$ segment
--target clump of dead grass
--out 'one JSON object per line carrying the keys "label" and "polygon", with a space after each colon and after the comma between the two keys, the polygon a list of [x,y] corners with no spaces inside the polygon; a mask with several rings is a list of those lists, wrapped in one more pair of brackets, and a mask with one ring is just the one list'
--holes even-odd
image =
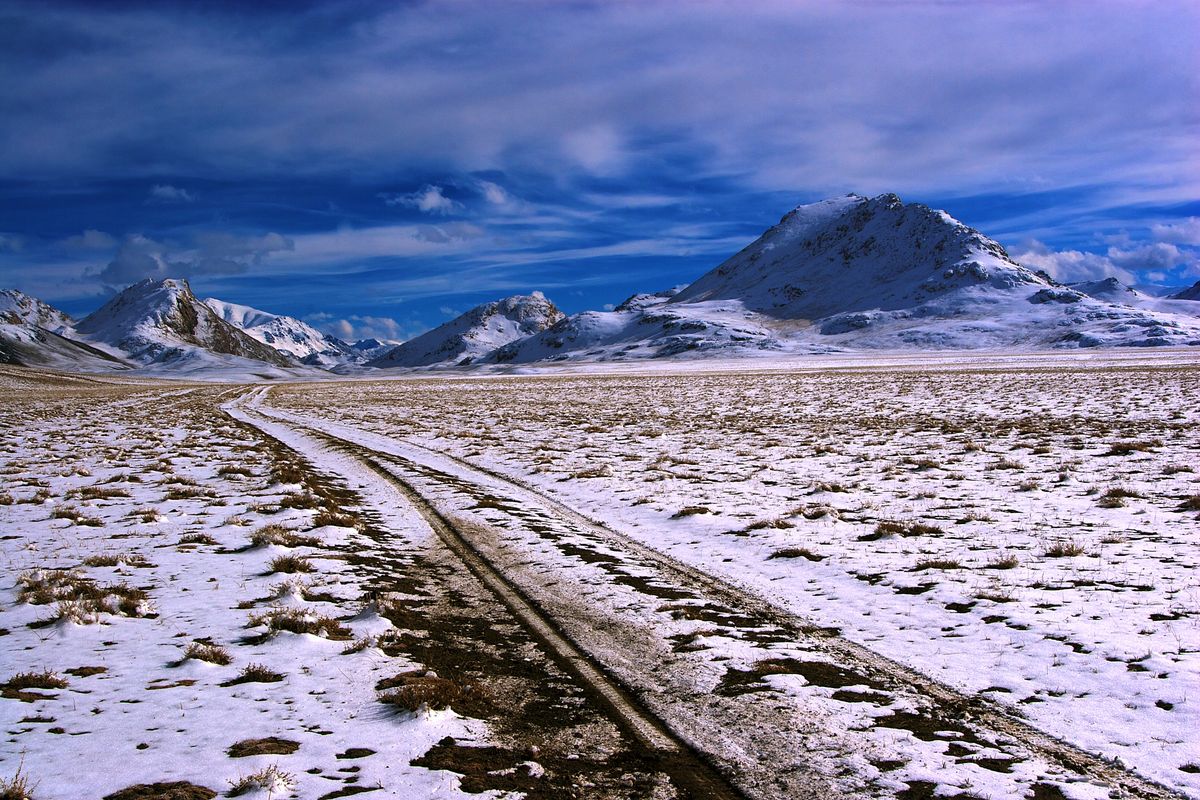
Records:
{"label": "clump of dead grass", "polygon": [[940,526],[909,520],[881,520],[876,526],[873,533],[858,537],[858,541],[874,541],[896,535],[906,538],[929,535],[940,535],[945,532]]}
{"label": "clump of dead grass", "polygon": [[230,781],[230,789],[226,796],[235,797],[254,791],[263,790],[271,796],[283,795],[295,790],[296,782],[294,775],[280,770],[277,765],[271,765],[255,773],[239,778],[235,781]]}
{"label": "clump of dead grass", "polygon": [[714,513],[709,507],[701,505],[684,506],[672,515],[672,519],[678,519],[698,515],[710,514]]}
{"label": "clump of dead grass", "polygon": [[64,620],[82,624],[98,622],[102,614],[118,614],[131,617],[143,617],[149,614],[148,594],[143,590],[123,583],[101,585],[76,570],[58,570],[36,569],[18,575],[18,602],[40,605],[57,604],[54,614],[46,623]]}
{"label": "clump of dead grass", "polygon": [[272,523],[261,527],[250,535],[250,543],[252,547],[282,546],[291,548],[305,546],[318,546],[322,542],[318,538],[301,534],[280,524]]}
{"label": "clump of dead grass", "polygon": [[1081,544],[1073,540],[1066,540],[1064,541],[1056,542],[1046,549],[1043,553],[1044,556],[1054,558],[1079,556],[1085,554],[1086,548]]}
{"label": "clump of dead grass", "polygon": [[311,562],[305,558],[289,554],[277,556],[270,562],[268,570],[269,574],[284,573],[282,574],[310,573],[316,570]]}
{"label": "clump of dead grass", "polygon": [[435,673],[416,670],[403,673],[379,682],[375,688],[380,692],[378,700],[383,703],[401,708],[414,713],[423,709],[436,710],[451,708],[464,702],[478,689],[472,684],[465,684],[438,677]]}
{"label": "clump of dead grass", "polygon": [[330,617],[292,608],[274,608],[264,613],[250,616],[249,626],[253,627],[267,626],[269,636],[281,631],[314,635],[333,640],[351,640],[352,631],[341,625],[339,621]]}
{"label": "clump of dead grass", "polygon": [[148,568],[155,566],[144,556],[136,553],[122,553],[120,554],[98,554],[86,557],[82,562],[85,567],[115,567],[123,565],[131,567]]}
{"label": "clump of dead grass", "polygon": [[223,666],[231,663],[232,657],[226,648],[204,641],[195,641],[188,646],[184,653],[184,660],[192,659]]}
{"label": "clump of dead grass", "polygon": [[241,672],[234,679],[223,682],[222,686],[235,686],[239,684],[276,684],[287,677],[283,673],[279,673],[264,664],[252,663],[241,668]]}

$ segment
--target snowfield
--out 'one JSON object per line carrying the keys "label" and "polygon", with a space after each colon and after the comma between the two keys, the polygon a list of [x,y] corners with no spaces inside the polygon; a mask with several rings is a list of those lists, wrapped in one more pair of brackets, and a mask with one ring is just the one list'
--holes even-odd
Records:
{"label": "snowfield", "polygon": [[[684,797],[690,790],[670,747],[698,750],[745,797],[1036,798],[1200,797],[1200,355],[1182,351],[1070,354],[935,354],[770,362],[693,362],[249,386],[117,382],[1,371],[3,445],[0,711],[7,736],[0,750],[0,779],[27,775],[41,797],[121,796],[128,786],[178,781],[247,796],[335,797],[369,789],[375,796]],[[446,542],[450,530],[630,697],[629,712],[606,702]]]}

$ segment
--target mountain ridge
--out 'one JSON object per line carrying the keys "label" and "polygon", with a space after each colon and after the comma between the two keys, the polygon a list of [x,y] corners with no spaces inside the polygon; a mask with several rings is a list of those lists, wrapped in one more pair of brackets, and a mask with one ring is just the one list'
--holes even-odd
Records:
{"label": "mountain ridge", "polygon": [[39,345],[54,351],[54,358],[85,361],[100,356],[166,371],[195,364],[218,370],[231,358],[242,368],[300,369],[301,362],[341,373],[362,371],[364,367],[419,369],[459,366],[811,353],[905,349],[1023,349],[1200,345],[1200,284],[1167,297],[1144,294],[1112,278],[1066,285],[1015,261],[1000,244],[941,211],[888,194],[868,198],[853,194],[795,207],[749,244],[689,284],[664,291],[636,293],[609,311],[584,311],[567,317],[539,291],[486,302],[397,346],[366,340],[351,345],[293,318],[215,299],[198,301],[185,280],[143,281],[128,288],[79,323],[40,301],[15,291],[0,293],[0,346],[9,341],[9,356],[36,360]]}
{"label": "mountain ridge", "polygon": [[175,279],[152,280],[147,279],[128,287],[78,323],[75,330],[90,339],[116,347],[128,354],[130,359],[144,366],[204,361],[204,354],[229,356],[279,367],[296,367],[295,360],[256,340],[222,319],[196,297],[185,280]]}

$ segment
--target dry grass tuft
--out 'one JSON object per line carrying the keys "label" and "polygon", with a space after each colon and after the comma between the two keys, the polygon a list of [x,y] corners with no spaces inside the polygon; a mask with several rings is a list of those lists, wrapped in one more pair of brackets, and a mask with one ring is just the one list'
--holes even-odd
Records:
{"label": "dry grass tuft", "polygon": [[196,532],[187,534],[181,537],[178,543],[180,545],[214,545],[218,544],[217,540],[208,534]]}
{"label": "dry grass tuft", "polygon": [[284,573],[282,574],[310,573],[316,570],[311,562],[304,558],[289,554],[278,556],[271,561],[269,565],[269,574]]}
{"label": "dry grass tuft", "polygon": [[230,789],[227,796],[234,797],[253,791],[260,790],[266,791],[269,796],[277,796],[291,792],[296,786],[295,777],[291,774],[280,770],[277,765],[271,765],[256,773],[242,777],[235,781],[230,781]]}
{"label": "dry grass tuft", "polygon": [[116,567],[122,565],[141,568],[149,568],[155,566],[142,555],[134,553],[123,553],[121,554],[99,554],[90,556],[84,559],[83,565],[87,567]]}
{"label": "dry grass tuft", "polygon": [[1200,494],[1195,494],[1186,498],[1177,506],[1178,510],[1189,511],[1200,511]]}
{"label": "dry grass tuft", "polygon": [[438,677],[433,672],[410,671],[379,682],[376,687],[380,692],[379,701],[386,704],[396,706],[415,713],[423,708],[438,710],[450,708],[462,703],[478,690],[472,684],[460,684],[450,680]]}
{"label": "dry grass tuft", "polygon": [[698,505],[694,506],[687,506],[680,509],[671,517],[674,519],[684,518],[690,516],[715,513],[711,509],[705,506]]}
{"label": "dry grass tuft", "polygon": [[1043,556],[1055,558],[1079,556],[1085,554],[1086,550],[1083,545],[1073,540],[1069,540],[1061,542],[1056,542],[1044,551]]}
{"label": "dry grass tuft", "polygon": [[950,559],[930,559],[917,562],[913,567],[913,571],[921,571],[933,569],[946,570],[962,569],[963,565],[959,561]]}
{"label": "dry grass tuft", "polygon": [[23,764],[18,766],[17,770],[11,778],[0,778],[0,800],[33,800],[34,786],[30,784],[28,777],[23,772]]}
{"label": "dry grass tuft", "polygon": [[332,526],[335,527],[358,528],[358,521],[354,516],[344,513],[327,510],[322,510],[313,518],[312,523],[314,527]]}
{"label": "dry grass tuft", "polygon": [[803,547],[790,547],[777,550],[768,556],[768,560],[777,559],[783,559],[802,558],[814,562],[822,561],[826,557],[814,553],[808,549]]}
{"label": "dry grass tuft", "polygon": [[271,634],[281,631],[319,636],[333,640],[351,640],[353,631],[342,626],[336,619],[292,608],[276,608],[261,614],[251,616],[249,623],[251,627],[266,626]]}
{"label": "dry grass tuft", "polygon": [[232,657],[226,648],[203,641],[197,641],[191,643],[185,651],[184,660],[192,659],[223,666],[231,663]]}
{"label": "dry grass tuft", "polygon": [[894,535],[898,535],[905,538],[926,535],[939,535],[944,533],[943,528],[933,525],[914,521],[892,520],[883,520],[877,524],[873,533],[858,537],[858,541],[873,541]]}
{"label": "dry grass tuft", "polygon": [[276,523],[272,523],[259,528],[250,535],[250,543],[252,547],[282,546],[291,548],[305,546],[319,546],[322,542],[318,537],[306,536]]}
{"label": "dry grass tuft", "polygon": [[282,681],[286,675],[277,672],[260,663],[251,663],[244,667],[238,677],[226,682],[221,686],[230,686],[245,683],[257,682],[262,683],[270,683]]}

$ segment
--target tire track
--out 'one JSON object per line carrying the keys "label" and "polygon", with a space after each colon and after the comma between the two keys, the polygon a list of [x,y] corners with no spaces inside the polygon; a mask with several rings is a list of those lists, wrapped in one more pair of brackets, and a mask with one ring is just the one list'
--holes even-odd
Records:
{"label": "tire track", "polygon": [[[605,708],[618,724],[651,755],[654,763],[687,798],[719,800],[745,800],[745,796],[720,773],[651,713],[644,708],[595,661],[573,642],[537,605],[490,564],[463,533],[458,525],[443,515],[410,484],[397,476],[365,449],[313,429],[307,429],[307,433],[320,438],[340,450],[352,455],[400,493],[417,511],[442,542],[466,567],[513,615],[564,671],[574,676],[591,695],[600,707]],[[253,392],[233,402],[244,412],[251,411],[240,404],[259,393]]]}
{"label": "tire track", "polygon": [[[879,683],[916,693],[934,703],[939,720],[957,720],[1013,739],[1032,754],[1076,774],[1118,790],[1123,796],[1153,798],[1178,797],[1170,790],[1029,726],[986,698],[966,695],[838,636],[836,632],[823,629],[728,582],[671,558],[615,531],[521,481],[422,446],[405,441],[404,446],[420,448],[440,460],[453,462],[462,472],[484,476],[512,489],[514,495],[528,497],[575,526],[583,527],[598,539],[652,564],[682,585],[692,587],[740,611],[785,629],[798,638],[818,641],[820,649],[838,663],[870,676]],[[535,605],[488,563],[465,535],[413,486],[380,462],[407,462],[407,466],[426,470],[433,480],[437,480],[437,471],[394,453],[378,451],[349,439],[283,415],[271,418],[309,432],[371,464],[381,477],[401,487],[412,503],[440,522],[434,528],[443,527],[501,583],[515,592],[532,611]],[[555,631],[559,628],[542,613],[533,612]],[[650,748],[653,740],[634,732]],[[666,727],[655,720],[656,728],[666,733]],[[462,476],[444,476],[463,482]],[[595,662],[579,653],[586,663]]]}

